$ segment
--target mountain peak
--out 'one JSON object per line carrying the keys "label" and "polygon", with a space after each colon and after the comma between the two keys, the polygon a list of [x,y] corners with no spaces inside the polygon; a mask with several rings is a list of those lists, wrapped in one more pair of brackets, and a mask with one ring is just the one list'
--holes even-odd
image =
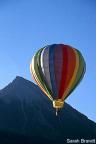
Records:
{"label": "mountain peak", "polygon": [[18,85],[22,84],[27,85],[32,85],[30,86],[34,85],[35,85],[35,84],[28,80],[20,76],[16,76],[16,77],[11,83],[12,85],[16,84],[16,85],[20,84]]}
{"label": "mountain peak", "polygon": [[24,78],[20,76],[16,76],[16,77],[13,81],[13,82],[16,81],[29,81]]}
{"label": "mountain peak", "polygon": [[11,82],[5,87],[0,91],[0,94],[4,94],[5,95],[10,92],[14,90],[23,89],[29,88],[30,89],[33,87],[35,90],[37,88],[35,84],[32,82],[20,76],[16,76],[14,80]]}
{"label": "mountain peak", "polygon": [[16,76],[15,80],[16,78],[16,80],[19,79],[24,79],[24,78],[20,76]]}

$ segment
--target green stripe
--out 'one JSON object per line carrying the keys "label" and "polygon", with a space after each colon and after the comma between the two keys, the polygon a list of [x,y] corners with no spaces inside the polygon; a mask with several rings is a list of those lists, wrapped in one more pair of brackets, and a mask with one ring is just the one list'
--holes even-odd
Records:
{"label": "green stripe", "polygon": [[34,60],[35,63],[34,68],[38,79],[43,88],[50,97],[51,95],[51,94],[49,90],[46,85],[41,72],[40,63],[39,56],[44,48],[40,49],[35,55]]}
{"label": "green stripe", "polygon": [[[37,59],[37,53],[39,52],[37,52],[34,57],[34,69],[39,82],[42,86],[45,91],[47,90],[45,88],[44,85],[41,80],[40,75],[38,72],[38,68]],[[43,50],[43,48],[41,49],[38,51]]]}

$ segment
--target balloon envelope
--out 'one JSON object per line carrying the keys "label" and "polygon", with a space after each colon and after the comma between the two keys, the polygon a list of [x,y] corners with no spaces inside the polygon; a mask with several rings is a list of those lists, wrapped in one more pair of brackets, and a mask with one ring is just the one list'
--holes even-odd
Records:
{"label": "balloon envelope", "polygon": [[85,67],[85,62],[83,57],[81,53],[76,49],[68,45],[60,44],[52,44],[54,45],[49,45],[44,47],[37,51],[37,53],[33,56],[32,61],[30,65],[30,69],[31,73],[32,74],[34,79],[43,92],[53,101],[53,105],[55,108],[59,108],[63,107],[63,102],[76,87],[82,79],[84,75],[86,66]]}

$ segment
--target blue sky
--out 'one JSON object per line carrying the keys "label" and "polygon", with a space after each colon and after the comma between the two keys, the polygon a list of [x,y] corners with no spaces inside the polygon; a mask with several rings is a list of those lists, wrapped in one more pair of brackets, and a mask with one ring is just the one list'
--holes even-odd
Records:
{"label": "blue sky", "polygon": [[0,0],[0,90],[4,87],[10,82],[18,75],[23,77],[29,80],[31,80],[30,72],[29,67],[30,62],[33,55],[39,48],[48,44],[59,43],[63,43],[71,45],[81,51],[85,59],[87,68],[85,76],[83,80],[73,93],[70,96],[66,101],[72,106],[82,113],[83,113],[96,122],[96,94],[95,96],[96,88],[96,65],[95,67],[96,61],[96,1],[94,0],[52,0],[11,0]]}

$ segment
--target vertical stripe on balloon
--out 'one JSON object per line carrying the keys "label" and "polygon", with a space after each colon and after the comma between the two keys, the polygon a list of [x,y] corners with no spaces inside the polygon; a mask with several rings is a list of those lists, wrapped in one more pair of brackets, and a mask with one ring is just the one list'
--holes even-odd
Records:
{"label": "vertical stripe on balloon", "polygon": [[54,60],[54,56],[56,44],[55,44],[49,47],[49,64],[50,78],[52,87],[53,97],[54,98],[56,99],[57,97],[57,93],[58,95],[57,90],[56,82],[55,75],[55,71]]}
{"label": "vertical stripe on balloon", "polygon": [[63,59],[62,68],[61,77],[62,75],[61,82],[59,92],[59,98],[61,98],[64,92],[65,88],[65,83],[67,75],[68,65],[68,54],[66,46],[65,48],[64,45],[59,45],[61,46]]}
{"label": "vertical stripe on balloon", "polygon": [[43,73],[42,71],[41,64],[41,56],[42,50],[38,52],[37,63],[38,67],[38,71],[40,75],[40,78],[46,90],[51,97],[52,95],[52,93],[50,89],[47,84],[46,79],[46,78]]}
{"label": "vertical stripe on balloon", "polygon": [[52,92],[51,80],[50,79],[49,65],[49,47],[48,46],[44,48],[41,54],[41,65],[42,71],[46,79],[47,84]]}
{"label": "vertical stripe on balloon", "polygon": [[63,93],[61,97],[63,96],[68,86],[73,75],[76,64],[76,56],[74,50],[69,47],[70,46],[65,45],[64,47],[68,48],[67,49],[68,60],[67,65],[67,71],[65,79],[67,79],[62,83],[65,83],[64,90],[63,88]]}
{"label": "vertical stripe on balloon", "polygon": [[62,49],[59,45],[55,48],[54,59],[55,73],[56,83],[57,87],[58,97],[59,99],[59,92],[60,84],[62,76],[61,77],[63,62],[62,64],[63,60]]}

